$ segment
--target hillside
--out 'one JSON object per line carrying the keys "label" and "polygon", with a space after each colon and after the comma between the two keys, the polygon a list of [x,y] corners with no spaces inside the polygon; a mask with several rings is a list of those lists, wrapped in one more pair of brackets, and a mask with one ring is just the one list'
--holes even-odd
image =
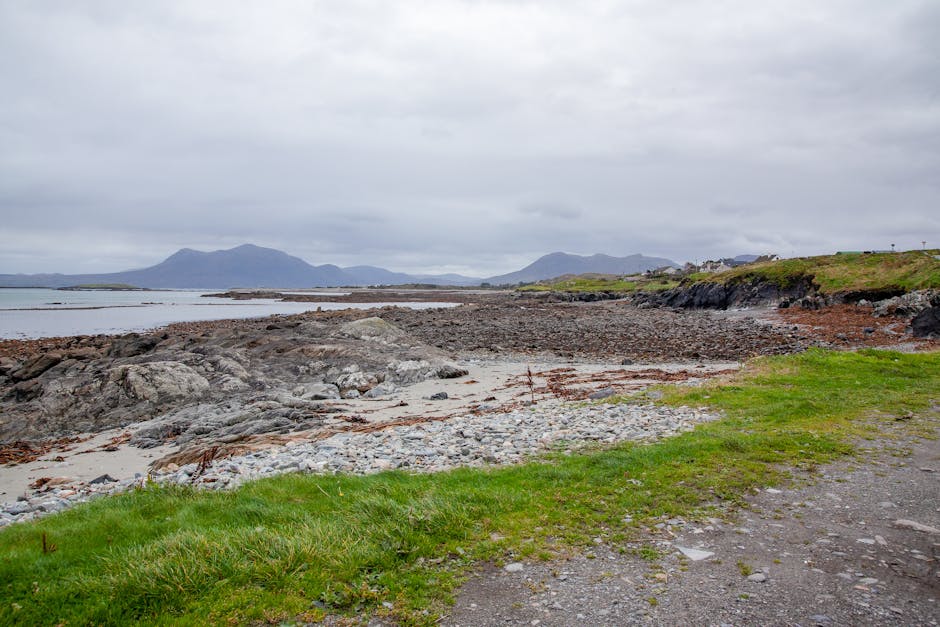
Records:
{"label": "hillside", "polygon": [[846,253],[751,263],[716,273],[697,272],[684,277],[651,275],[622,277],[586,274],[562,277],[549,281],[542,281],[519,288],[520,293],[553,293],[555,298],[574,300],[592,300],[629,297],[634,304],[683,308],[724,308],[790,302],[809,296],[821,297],[814,303],[856,302],[862,299],[879,300],[917,290],[940,288],[940,250],[893,253]]}
{"label": "hillside", "polygon": [[595,274],[626,275],[639,273],[667,266],[679,267],[674,261],[665,258],[649,257],[639,254],[630,255],[625,257],[616,257],[600,254],[585,256],[556,252],[544,256],[519,271],[487,278],[486,282],[496,285],[504,285],[540,281],[568,275]]}
{"label": "hillside", "polygon": [[683,283],[689,285],[696,282],[704,282],[731,285],[760,281],[773,284],[781,288],[788,288],[804,282],[813,285],[821,295],[845,294],[859,292],[905,292],[922,289],[940,288],[940,261],[937,250],[890,253],[840,253],[833,255],[787,259],[750,264],[715,274],[692,274]]}

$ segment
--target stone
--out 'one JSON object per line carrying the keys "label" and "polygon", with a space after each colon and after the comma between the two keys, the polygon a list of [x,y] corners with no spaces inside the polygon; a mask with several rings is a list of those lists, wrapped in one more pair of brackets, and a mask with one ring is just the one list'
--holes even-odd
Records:
{"label": "stone", "polygon": [[715,556],[714,552],[691,548],[684,547],[676,545],[675,548],[692,561],[701,561]]}
{"label": "stone", "polygon": [[747,577],[747,580],[751,582],[762,583],[766,582],[768,579],[767,575],[761,572],[757,572],[752,574]]}
{"label": "stone", "polygon": [[141,336],[133,333],[118,338],[113,341],[107,355],[113,358],[123,358],[137,356],[151,351],[158,345],[162,338],[154,335],[149,335]]}
{"label": "stone", "polygon": [[446,364],[438,368],[436,373],[438,378],[443,379],[449,379],[462,377],[467,375],[469,371],[452,365]]}
{"label": "stone", "polygon": [[912,319],[911,324],[912,333],[914,337],[922,338],[935,337],[940,336],[940,307],[934,306],[925,309],[918,314]]}
{"label": "stone", "polygon": [[92,485],[117,482],[117,480],[106,473],[95,478],[88,482]]}
{"label": "stone", "polygon": [[300,386],[300,394],[296,395],[304,399],[315,400],[324,400],[337,399],[341,398],[340,392],[336,385],[325,383],[316,383],[312,384],[308,384],[304,386]]}
{"label": "stone", "polygon": [[388,344],[396,344],[406,336],[405,332],[396,326],[378,317],[369,317],[345,323],[341,328],[341,333],[349,337],[356,339],[373,341]]}
{"label": "stone", "polygon": [[426,398],[429,400],[445,400],[449,398],[448,393],[443,391],[432,394]]}
{"label": "stone", "polygon": [[197,399],[209,390],[209,382],[187,365],[173,361],[159,361],[142,364],[123,365],[112,369],[109,374],[109,383],[119,388],[132,399],[157,403],[181,399]]}
{"label": "stone", "polygon": [[433,376],[434,369],[428,361],[424,360],[409,360],[397,361],[390,362],[386,369],[386,379],[401,385],[410,385],[427,379],[429,375]]}
{"label": "stone", "polygon": [[377,379],[374,375],[356,370],[354,371],[345,373],[338,377],[335,382],[336,387],[342,390],[355,389],[361,393],[366,391],[378,383]]}
{"label": "stone", "polygon": [[510,573],[516,573],[524,571],[524,565],[519,562],[515,562],[505,565],[503,571]]}
{"label": "stone", "polygon": [[19,501],[5,506],[5,511],[11,514],[19,515],[31,512],[35,510],[35,507],[27,501]]}
{"label": "stone", "polygon": [[24,365],[12,373],[11,377],[16,381],[25,381],[37,377],[63,360],[63,353],[56,351],[51,351],[42,353],[24,363]]}
{"label": "stone", "polygon": [[893,522],[893,526],[900,529],[906,529],[931,534],[940,534],[940,529],[914,521],[905,519],[898,519]]}
{"label": "stone", "polygon": [[611,387],[607,387],[593,392],[588,395],[588,398],[594,400],[599,400],[608,398],[616,394],[616,390]]}
{"label": "stone", "polygon": [[34,379],[33,380],[21,381],[12,387],[13,396],[17,402],[27,402],[36,398],[42,395],[44,387],[41,381]]}
{"label": "stone", "polygon": [[397,387],[393,383],[387,382],[385,383],[381,383],[371,388],[362,395],[366,398],[376,398],[389,395],[394,393],[397,391]]}

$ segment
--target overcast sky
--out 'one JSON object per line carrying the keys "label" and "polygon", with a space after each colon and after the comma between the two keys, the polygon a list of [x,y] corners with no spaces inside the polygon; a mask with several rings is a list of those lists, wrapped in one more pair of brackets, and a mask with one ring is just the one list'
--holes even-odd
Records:
{"label": "overcast sky", "polygon": [[0,272],[111,272],[156,263],[183,246],[211,251],[248,242],[278,248],[314,263],[372,264],[405,271],[455,271],[481,276],[516,270],[547,251],[658,255],[682,262],[744,253],[815,254],[844,249],[940,247],[940,4],[937,0],[629,1],[265,1],[0,1]]}

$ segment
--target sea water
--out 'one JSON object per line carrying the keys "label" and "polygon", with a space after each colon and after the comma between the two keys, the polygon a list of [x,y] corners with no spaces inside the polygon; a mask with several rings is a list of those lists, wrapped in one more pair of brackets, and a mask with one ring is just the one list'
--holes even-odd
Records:
{"label": "sea water", "polygon": [[375,308],[391,305],[416,308],[451,307],[454,303],[430,302],[379,303],[283,302],[272,299],[240,301],[217,297],[204,297],[204,291],[123,291],[93,290],[73,291],[33,288],[24,289],[0,288],[0,339],[19,339],[78,335],[109,334],[148,330],[176,322],[182,322],[263,317],[278,314],[293,314],[316,310],[337,310],[349,308]]}

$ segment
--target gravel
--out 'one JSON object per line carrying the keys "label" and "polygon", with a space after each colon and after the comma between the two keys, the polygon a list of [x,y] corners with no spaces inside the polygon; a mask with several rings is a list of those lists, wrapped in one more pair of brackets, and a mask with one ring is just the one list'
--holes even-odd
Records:
{"label": "gravel", "polygon": [[25,495],[25,500],[0,505],[0,526],[62,509],[100,495],[120,492],[149,481],[167,484],[192,484],[205,489],[232,488],[247,481],[291,472],[367,474],[394,469],[404,469],[416,472],[437,472],[463,466],[474,467],[519,463],[548,450],[568,451],[589,445],[607,445],[624,441],[651,441],[692,429],[696,424],[717,419],[718,415],[686,407],[674,408],[645,404],[600,404],[594,405],[548,400],[523,409],[501,414],[462,415],[447,419],[387,428],[366,433],[344,432],[316,441],[301,441],[240,456],[216,460],[200,472],[196,463],[178,467],[172,464],[146,477],[116,482],[70,485],[58,485],[54,488]]}

